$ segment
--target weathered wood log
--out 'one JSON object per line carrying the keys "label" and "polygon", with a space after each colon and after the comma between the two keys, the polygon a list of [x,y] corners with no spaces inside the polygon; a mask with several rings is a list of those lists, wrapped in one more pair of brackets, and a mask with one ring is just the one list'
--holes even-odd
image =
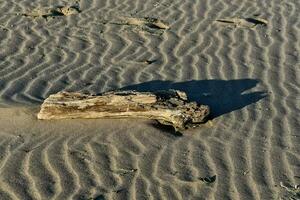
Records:
{"label": "weathered wood log", "polygon": [[51,95],[44,101],[38,114],[38,119],[54,119],[77,118],[140,118],[157,119],[160,123],[173,126],[177,130],[181,130],[196,126],[199,124],[204,122],[209,114],[209,107],[204,105],[199,105],[195,102],[188,102],[187,99],[186,93],[176,90],[170,90],[166,91],[160,91],[152,93],[148,92],[124,91],[119,91],[107,92],[100,95],[89,95],[78,93],[61,92],[56,94]]}

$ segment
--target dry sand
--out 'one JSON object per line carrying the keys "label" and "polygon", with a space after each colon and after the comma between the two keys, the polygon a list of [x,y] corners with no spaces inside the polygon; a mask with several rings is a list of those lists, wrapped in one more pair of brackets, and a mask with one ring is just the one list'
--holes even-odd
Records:
{"label": "dry sand", "polygon": [[[300,167],[300,87],[299,70],[300,0],[233,0],[138,0],[81,0],[75,1],[59,0],[0,0],[0,199],[59,199],[216,199],[300,199]],[[170,88],[180,89],[187,92],[190,99],[211,106],[213,120],[199,128],[187,131],[181,136],[146,120],[81,120],[37,121],[36,116],[39,105],[51,94],[63,90],[97,93],[113,89],[132,89],[147,91]]]}

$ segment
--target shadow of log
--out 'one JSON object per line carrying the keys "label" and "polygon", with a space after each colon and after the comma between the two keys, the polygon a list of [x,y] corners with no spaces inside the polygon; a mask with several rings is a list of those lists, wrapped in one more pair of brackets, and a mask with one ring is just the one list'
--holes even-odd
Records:
{"label": "shadow of log", "polygon": [[132,85],[121,88],[121,90],[125,90],[148,91],[153,92],[153,91],[173,89],[185,91],[187,95],[189,100],[199,102],[197,103],[208,105],[211,109],[211,117],[214,118],[219,116],[242,108],[246,106],[256,102],[265,97],[266,97],[266,93],[263,91],[249,92],[245,92],[252,88],[256,87],[259,81],[255,79],[239,79],[235,80],[195,80],[184,82],[179,82],[163,81],[159,80],[142,83],[140,84]]}

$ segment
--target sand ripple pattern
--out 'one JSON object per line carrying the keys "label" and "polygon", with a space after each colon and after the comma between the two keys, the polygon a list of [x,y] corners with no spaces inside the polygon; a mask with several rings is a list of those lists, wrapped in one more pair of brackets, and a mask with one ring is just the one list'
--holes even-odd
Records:
{"label": "sand ripple pattern", "polygon": [[[299,43],[300,25],[300,2],[296,0],[283,1],[279,0],[193,0],[154,0],[106,0],[72,1],[13,0],[0,2],[0,105],[38,105],[51,94],[63,90],[97,93],[113,89],[153,90],[174,88],[186,91],[191,98],[211,106],[214,119],[211,125],[189,132],[187,136],[179,137],[145,123],[134,124],[122,121],[116,126],[96,121],[74,123],[69,122],[53,125],[32,120],[34,127],[28,127],[17,117],[13,119],[0,110],[0,199],[270,199],[287,198],[290,193],[280,186],[280,182],[292,185],[300,184],[300,129],[299,114],[300,86]],[[81,12],[68,16],[56,16],[52,18],[32,18],[21,15],[33,9],[63,6],[77,5]],[[216,20],[232,17],[258,17],[266,20],[268,25],[248,28],[220,25]],[[141,18],[145,17],[156,18],[168,24],[169,29],[162,29],[150,24],[137,25],[125,23],[127,18]],[[17,131],[1,129],[7,122],[21,128]],[[216,175],[215,183],[205,183],[202,178]]]}

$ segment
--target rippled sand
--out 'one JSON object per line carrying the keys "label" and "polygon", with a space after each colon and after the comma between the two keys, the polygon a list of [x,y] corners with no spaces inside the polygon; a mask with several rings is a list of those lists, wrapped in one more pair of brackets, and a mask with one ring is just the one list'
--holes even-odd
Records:
{"label": "rippled sand", "polygon": [[[0,2],[0,199],[194,199],[279,199],[300,198],[300,189],[296,187],[300,182],[300,124],[299,119],[300,81],[299,46],[300,29],[299,20],[300,4],[299,0],[244,0],[240,1],[218,0],[173,0],[139,0],[84,0],[72,1],[12,0]],[[42,101],[51,94],[64,90],[98,93],[114,89],[133,89],[141,91],[151,91],[172,88],[185,91],[190,99],[210,106],[212,111],[211,120],[200,128],[186,131],[182,136],[149,120],[79,120],[37,121],[36,114]]]}

